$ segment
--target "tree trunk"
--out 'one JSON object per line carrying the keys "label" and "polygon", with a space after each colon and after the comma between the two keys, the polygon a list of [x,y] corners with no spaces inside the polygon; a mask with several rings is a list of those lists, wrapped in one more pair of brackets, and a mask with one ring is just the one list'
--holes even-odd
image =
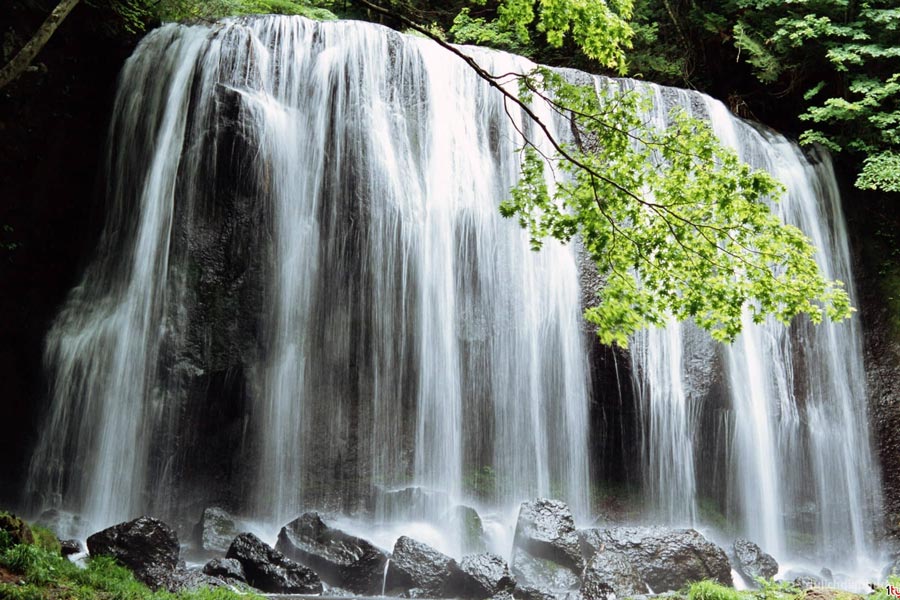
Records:
{"label": "tree trunk", "polygon": [[19,76],[31,63],[53,34],[57,28],[79,2],[81,0],[61,0],[34,35],[11,61],[0,70],[0,90]]}

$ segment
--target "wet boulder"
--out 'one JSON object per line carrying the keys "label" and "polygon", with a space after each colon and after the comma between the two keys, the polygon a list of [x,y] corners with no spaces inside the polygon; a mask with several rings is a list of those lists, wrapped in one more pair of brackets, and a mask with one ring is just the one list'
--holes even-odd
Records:
{"label": "wet boulder", "polygon": [[579,587],[583,561],[572,514],[565,502],[546,499],[539,499],[521,504],[514,538],[513,573],[520,582],[542,590],[555,591],[574,589]]}
{"label": "wet boulder", "polygon": [[281,529],[275,548],[286,556],[312,569],[328,584],[359,594],[376,595],[381,593],[388,555],[366,540],[328,526],[319,514],[314,512],[304,514]]}
{"label": "wet boulder", "polygon": [[223,509],[216,507],[208,507],[203,512],[199,521],[193,529],[194,540],[198,547],[208,552],[223,553],[227,551],[232,541],[238,534],[234,518]]}
{"label": "wet boulder", "polygon": [[739,538],[734,541],[733,546],[736,570],[751,584],[755,584],[755,578],[760,577],[766,579],[774,578],[778,571],[778,564],[772,556],[762,551],[758,545],[746,539]]}
{"label": "wet boulder", "polygon": [[310,569],[295,562],[269,546],[250,533],[242,533],[235,538],[229,548],[225,558],[235,559],[240,563],[244,571],[247,583],[263,592],[270,593],[305,594],[320,594],[323,588],[320,578]]}
{"label": "wet boulder", "polygon": [[622,598],[645,594],[648,590],[640,575],[625,555],[621,553],[604,549],[596,552],[587,565],[583,573],[581,592],[584,600],[606,600],[610,598]]}
{"label": "wet boulder", "polygon": [[179,544],[175,531],[165,523],[152,517],[143,516],[132,521],[121,523],[93,534],[87,538],[87,547],[91,556],[106,555],[114,557],[121,564],[132,570],[136,578],[153,589],[168,588],[170,579],[178,564]]}
{"label": "wet boulder", "polygon": [[242,564],[237,559],[229,558],[215,558],[206,563],[202,570],[204,574],[220,579],[228,583],[239,582],[246,583],[246,576],[244,572]]}
{"label": "wet boulder", "polygon": [[661,527],[616,527],[603,529],[589,529],[579,532],[583,555],[592,557],[600,550],[608,550],[620,553],[627,559],[639,574],[643,582],[655,593],[677,590],[690,582],[711,579],[728,586],[733,585],[730,563],[724,550],[693,529],[676,529]]}
{"label": "wet boulder", "polygon": [[62,555],[67,557],[82,553],[84,549],[81,542],[75,539],[60,540],[60,551]]}
{"label": "wet boulder", "polygon": [[218,577],[212,576],[200,570],[179,567],[168,576],[165,586],[168,591],[172,593],[176,593],[211,588],[223,587],[229,583]]}
{"label": "wet boulder", "polygon": [[500,594],[511,594],[516,586],[516,582],[510,572],[508,565],[500,556],[488,553],[465,556],[459,563],[459,572],[456,578],[457,582],[452,591],[461,598],[482,599],[496,596]]}
{"label": "wet boulder", "polygon": [[389,594],[404,593],[410,597],[428,596],[433,597],[445,597],[453,594],[451,590],[458,580],[459,568],[455,560],[431,547],[406,536],[401,536],[395,544],[390,562],[388,564],[385,582],[385,592]]}
{"label": "wet boulder", "polygon": [[547,591],[525,585],[517,585],[513,592],[513,597],[517,600],[556,600],[556,596]]}
{"label": "wet boulder", "polygon": [[783,580],[792,582],[794,586],[798,588],[802,591],[811,588],[823,586],[825,583],[822,578],[811,572],[800,569],[793,569],[786,572]]}

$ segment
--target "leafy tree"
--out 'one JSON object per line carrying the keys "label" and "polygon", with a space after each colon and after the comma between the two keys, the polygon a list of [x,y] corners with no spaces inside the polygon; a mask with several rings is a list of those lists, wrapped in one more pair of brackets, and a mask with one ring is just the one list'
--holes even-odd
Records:
{"label": "leafy tree", "polygon": [[[729,0],[722,2],[707,0],[640,0],[638,10],[638,49],[631,57],[641,69],[653,75],[672,76],[664,67],[672,63],[653,59],[674,54],[686,57],[681,64],[702,62],[700,72],[715,73],[715,63],[733,65],[736,61],[747,66],[772,97],[778,99],[780,111],[796,101],[796,114],[806,127],[800,138],[802,143],[821,143],[833,151],[848,153],[859,165],[857,187],[892,192],[900,191],[900,9],[893,0]],[[690,69],[684,69],[685,79],[706,89],[717,84]],[[714,54],[704,61],[702,53]],[[665,33],[655,35],[661,27]]]}

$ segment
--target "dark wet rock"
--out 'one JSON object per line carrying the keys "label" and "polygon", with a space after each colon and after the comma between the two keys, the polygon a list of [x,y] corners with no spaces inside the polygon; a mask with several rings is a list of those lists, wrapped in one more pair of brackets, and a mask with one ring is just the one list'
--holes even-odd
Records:
{"label": "dark wet rock", "polygon": [[34,543],[32,531],[25,521],[19,517],[10,513],[0,512],[0,531],[5,531],[10,537],[13,544],[30,544]]}
{"label": "dark wet rock", "polygon": [[454,592],[460,597],[478,599],[493,597],[503,593],[511,594],[516,585],[516,581],[511,574],[508,565],[500,556],[488,553],[465,556],[459,563],[459,572]]}
{"label": "dark wet rock", "polygon": [[215,558],[206,563],[202,569],[203,573],[223,580],[229,583],[233,581],[246,583],[246,576],[242,564],[237,559],[231,558]]}
{"label": "dark wet rock", "polygon": [[661,527],[617,527],[602,529],[589,529],[578,532],[584,556],[592,556],[601,549],[619,552],[627,558],[653,592],[658,593],[681,588],[689,582],[712,579],[729,586],[733,585],[729,560],[724,550],[693,529],[673,529]]}
{"label": "dark wet rock", "polygon": [[460,532],[464,553],[477,553],[484,552],[485,548],[483,523],[477,511],[473,508],[464,505],[460,505],[451,509],[449,516],[453,528]]}
{"label": "dark wet rock", "polygon": [[515,533],[512,572],[521,583],[544,590],[560,591],[577,588],[579,584],[579,577],[583,568],[583,561],[573,517],[569,508],[563,501],[540,499],[521,504]]}
{"label": "dark wet rock", "polygon": [[736,570],[751,584],[755,584],[756,578],[770,579],[778,573],[778,564],[772,556],[764,552],[757,544],[742,538],[737,538],[733,544]]}
{"label": "dark wet rock", "polygon": [[414,594],[408,597],[418,597],[423,596],[444,597],[459,578],[459,568],[455,560],[427,545],[402,535],[395,544],[385,579],[385,591],[389,594],[401,593]]}
{"label": "dark wet rock", "polygon": [[605,600],[612,597],[621,598],[630,597],[649,592],[638,572],[625,555],[618,552],[607,550],[600,550],[594,554],[593,558],[589,561],[582,575],[581,593],[585,600]]}
{"label": "dark wet rock", "polygon": [[228,550],[226,558],[238,560],[243,568],[248,583],[263,592],[272,593],[317,594],[322,592],[323,588],[320,578],[310,569],[295,562],[269,546],[250,533],[242,533],[235,538]]}
{"label": "dark wet rock", "polygon": [[60,540],[60,551],[63,556],[72,556],[83,552],[84,548],[81,542],[75,539]]}
{"label": "dark wet rock", "polygon": [[583,567],[583,562],[573,516],[567,504],[559,500],[539,499],[521,504],[515,533],[514,546],[525,551],[533,556],[547,559],[580,573]]}
{"label": "dark wet rock", "polygon": [[194,540],[200,549],[210,552],[227,552],[232,541],[238,533],[234,518],[223,509],[216,507],[208,507],[203,512],[199,521],[193,529]]}
{"label": "dark wet rock", "polygon": [[209,575],[199,570],[192,569],[178,568],[169,575],[164,586],[168,591],[174,593],[209,588],[223,587],[229,583],[221,578]]}
{"label": "dark wet rock", "polygon": [[513,573],[518,581],[524,584],[549,593],[555,596],[562,592],[578,588],[580,584],[580,574],[551,560],[534,556],[517,547],[513,553]]}
{"label": "dark wet rock", "polygon": [[348,534],[335,528],[329,527],[318,513],[306,513],[281,529],[276,548],[286,556],[314,570],[328,584],[360,594],[376,595],[381,593],[388,555],[366,540]]}
{"label": "dark wet rock", "polygon": [[826,585],[830,585],[834,583],[834,575],[832,571],[827,567],[823,567],[820,571],[820,576]]}
{"label": "dark wet rock", "polygon": [[106,555],[114,557],[118,562],[132,570],[136,578],[153,589],[168,588],[170,578],[178,565],[179,545],[175,531],[165,523],[152,517],[142,516],[137,519],[110,527],[87,537],[87,547],[91,556]]}
{"label": "dark wet rock", "polygon": [[513,592],[513,595],[516,600],[555,600],[556,597],[548,591],[526,585],[517,585]]}

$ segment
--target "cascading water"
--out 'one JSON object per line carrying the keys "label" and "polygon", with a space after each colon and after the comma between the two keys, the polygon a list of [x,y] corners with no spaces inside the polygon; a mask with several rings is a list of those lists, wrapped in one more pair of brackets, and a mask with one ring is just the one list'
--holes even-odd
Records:
{"label": "cascading water", "polygon": [[[269,17],[190,27],[168,25],[148,35],[125,67],[112,121],[106,170],[110,212],[97,258],[48,335],[46,359],[53,389],[47,424],[31,465],[28,491],[39,506],[64,506],[87,516],[83,534],[147,511],[171,512],[226,497],[249,515],[277,527],[305,508],[323,507],[351,513],[374,503],[375,519],[429,519],[443,525],[459,522],[450,512],[459,502],[480,502],[508,512],[521,500],[541,495],[561,497],[583,516],[588,508],[588,391],[575,258],[570,250],[551,242],[534,254],[518,224],[500,219],[497,206],[517,177],[520,134],[530,124],[463,63],[432,43],[361,23],[315,23],[298,18]],[[837,325],[751,326],[729,350],[714,344],[689,323],[636,335],[632,353],[643,428],[643,477],[656,517],[669,524],[699,523],[707,489],[744,533],[775,554],[810,553],[796,541],[806,535],[827,560],[865,555],[878,506],[878,476],[869,452],[858,326],[853,322]],[[674,104],[710,118],[721,138],[750,162],[778,174],[790,191],[777,210],[813,237],[825,275],[851,282],[847,244],[830,162],[822,155],[810,162],[782,138],[759,132],[728,115],[723,106],[699,94],[642,84],[656,101],[650,118],[662,126]],[[466,48],[488,71],[526,72],[532,63],[505,54]],[[457,555],[465,548],[462,540],[442,532],[434,543]],[[396,502],[387,491],[409,485],[425,486]],[[536,106],[546,123],[555,123],[546,107]]]}
{"label": "cascading water", "polygon": [[[654,511],[670,521],[699,525],[703,519],[694,512],[701,499],[718,504],[738,533],[750,538],[781,560],[802,556],[854,572],[877,563],[876,523],[880,512],[880,476],[872,455],[867,426],[866,390],[858,318],[839,324],[827,322],[817,327],[802,319],[789,328],[771,319],[758,326],[746,317],[743,332],[734,345],[718,347],[693,326],[673,324],[664,330],[636,335],[632,355],[643,415],[645,475]],[[720,139],[751,165],[768,170],[786,185],[786,195],[774,208],[784,220],[804,230],[819,250],[816,261],[826,277],[844,281],[853,296],[851,264],[838,187],[829,156],[817,151],[809,157],[781,136],[758,130],[732,116],[722,104],[698,93],[689,101],[675,97],[675,105],[701,107]],[[706,447],[707,455],[723,462],[728,476],[717,485],[702,485],[714,481],[714,461],[701,462],[701,449]],[[718,405],[725,421],[724,434],[710,426],[716,421],[707,417]],[[650,86],[657,96],[656,111],[665,111],[674,101],[662,99],[660,87]]]}
{"label": "cascading water", "polygon": [[[474,493],[505,509],[538,494],[562,496],[583,514],[587,506],[587,372],[580,322],[576,264],[572,251],[555,243],[534,254],[518,224],[500,218],[496,206],[516,179],[522,117],[512,123],[501,98],[461,62],[434,44],[359,22],[320,24],[297,18],[258,18],[202,27],[166,26],[148,35],[124,69],[111,131],[107,177],[115,210],[107,223],[101,255],[49,334],[47,360],[54,388],[49,424],[32,464],[30,490],[49,502],[88,512],[94,529],[160,506],[155,488],[186,486],[184,474],[198,445],[191,431],[204,411],[221,411],[211,390],[238,388],[243,420],[238,471],[253,483],[228,482],[254,498],[246,510],[263,520],[282,525],[305,507],[364,502],[373,484],[384,489],[413,484],[443,493],[455,504]],[[494,72],[527,71],[532,64],[513,56],[471,49]],[[380,503],[381,516],[389,519],[392,505]],[[473,491],[472,474],[483,476]]]}

